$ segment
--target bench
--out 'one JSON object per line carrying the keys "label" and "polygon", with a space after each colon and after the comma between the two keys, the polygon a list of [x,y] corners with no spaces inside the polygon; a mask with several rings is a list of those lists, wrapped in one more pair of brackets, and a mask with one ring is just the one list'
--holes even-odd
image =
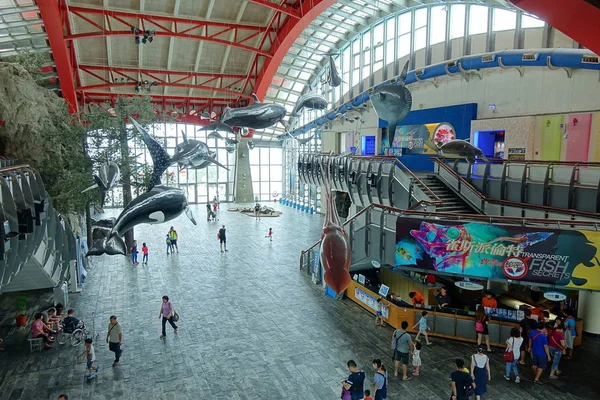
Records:
{"label": "bench", "polygon": [[30,352],[36,351],[41,351],[44,347],[44,342],[42,337],[34,338],[31,337],[31,332],[28,336],[28,339],[30,347]]}

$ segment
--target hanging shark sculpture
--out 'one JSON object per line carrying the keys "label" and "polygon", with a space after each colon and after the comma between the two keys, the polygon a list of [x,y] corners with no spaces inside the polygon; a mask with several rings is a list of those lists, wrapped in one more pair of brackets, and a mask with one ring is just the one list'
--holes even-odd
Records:
{"label": "hanging shark sculpture", "polygon": [[333,57],[331,54],[327,54],[328,58],[328,72],[324,82],[325,83],[329,84],[330,87],[337,87],[341,85],[342,79],[337,68]]}
{"label": "hanging shark sculpture", "polygon": [[86,255],[87,256],[92,256],[104,254],[114,255],[121,254],[125,255],[127,251],[125,244],[121,237],[128,231],[135,226],[143,223],[152,224],[157,224],[169,221],[176,218],[184,211],[195,226],[196,222],[191,211],[188,206],[186,193],[183,189],[161,186],[156,186],[151,190],[139,196],[129,203],[116,220],[107,237],[94,243]]}
{"label": "hanging shark sculpture", "polygon": [[106,164],[101,164],[98,171],[98,174],[92,175],[96,183],[93,185],[85,189],[81,193],[86,192],[95,188],[99,188],[101,195],[101,208],[104,208],[107,193],[113,189],[119,182],[120,178],[120,170],[117,164],[108,160]]}
{"label": "hanging shark sculpture", "polygon": [[319,93],[310,91],[299,97],[297,101],[293,111],[291,115],[293,117],[299,115],[303,109],[309,109],[324,110],[328,108],[328,102],[326,98]]}
{"label": "hanging shark sculpture", "polygon": [[469,163],[474,164],[476,157],[478,157],[484,161],[488,163],[488,159],[483,155],[482,151],[465,140],[456,139],[443,144],[439,149],[439,154],[446,158],[457,159],[465,158]]}
{"label": "hanging shark sculpture", "polygon": [[382,146],[387,147],[392,147],[397,125],[406,118],[412,107],[412,97],[410,92],[405,85],[409,62],[407,61],[399,78],[398,85],[391,85],[381,86],[369,92],[370,100],[380,119],[387,121],[389,125],[386,135],[382,137]]}
{"label": "hanging shark sculpture", "polygon": [[161,177],[168,167],[174,164],[179,164],[179,166],[184,168],[188,166],[195,168],[203,168],[196,165],[202,165],[204,161],[208,161],[226,169],[228,168],[220,163],[211,155],[206,144],[195,140],[189,140],[184,135],[184,143],[178,144],[176,154],[172,158],[164,148],[143,129],[134,119],[130,117],[131,122],[140,134],[149,151],[153,161],[153,171],[147,189],[149,192],[155,186],[161,184]]}

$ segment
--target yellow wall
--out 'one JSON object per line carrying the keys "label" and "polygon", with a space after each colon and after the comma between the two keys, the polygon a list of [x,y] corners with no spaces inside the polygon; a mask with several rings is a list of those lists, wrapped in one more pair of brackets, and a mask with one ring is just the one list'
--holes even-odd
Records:
{"label": "yellow wall", "polygon": [[381,282],[390,288],[390,292],[400,297],[406,301],[410,301],[409,294],[412,291],[416,290],[422,293],[425,298],[425,304],[437,304],[435,298],[435,289],[426,286],[413,281],[402,276],[387,269],[382,268],[380,271],[380,276]]}

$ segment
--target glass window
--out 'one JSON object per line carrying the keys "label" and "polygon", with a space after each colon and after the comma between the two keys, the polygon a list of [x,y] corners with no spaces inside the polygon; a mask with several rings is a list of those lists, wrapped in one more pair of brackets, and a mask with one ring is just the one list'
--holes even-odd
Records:
{"label": "glass window", "polygon": [[487,32],[488,16],[488,7],[482,6],[470,5],[469,28],[469,35],[479,34]]}
{"label": "glass window", "polygon": [[416,51],[422,49],[426,47],[426,37],[427,29],[428,28],[425,27],[415,30],[414,47],[414,51]]}
{"label": "glass window", "polygon": [[415,27],[414,25],[415,30],[419,28],[423,27],[427,25],[427,8],[425,7],[426,8],[421,8],[415,11]]}
{"label": "glass window", "polygon": [[371,42],[370,44],[371,37],[371,33],[370,31],[366,31],[363,35],[362,40],[362,49],[364,50],[370,48]]}
{"label": "glass window", "polygon": [[431,8],[431,18],[430,43],[431,45],[443,42],[445,41],[446,27],[446,12],[447,6],[438,6]]}
{"label": "glass window", "polygon": [[462,4],[451,5],[451,9],[450,32],[450,39],[459,38],[464,36],[465,15],[466,5]]}
{"label": "glass window", "polygon": [[411,24],[411,19],[412,17],[411,12],[407,12],[399,16],[398,23],[399,27],[398,28],[398,34],[400,35],[405,34],[411,32],[412,29]]}
{"label": "glass window", "polygon": [[523,14],[522,19],[522,28],[533,28],[544,27],[545,23],[541,20],[533,16],[525,14]]}
{"label": "glass window", "polygon": [[516,28],[516,16],[517,16],[515,12],[498,8],[493,9],[493,31],[512,30]]}
{"label": "glass window", "polygon": [[374,45],[382,44],[384,40],[384,23],[380,23],[373,28],[373,41]]}
{"label": "glass window", "polygon": [[409,54],[410,54],[410,46],[411,34],[409,33],[402,36],[398,39],[398,58],[400,58]]}

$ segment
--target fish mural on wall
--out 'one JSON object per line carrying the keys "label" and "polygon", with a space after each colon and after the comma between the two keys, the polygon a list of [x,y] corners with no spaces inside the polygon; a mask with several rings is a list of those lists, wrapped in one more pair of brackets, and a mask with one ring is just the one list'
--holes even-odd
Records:
{"label": "fish mural on wall", "polygon": [[152,224],[157,224],[170,221],[174,219],[184,212],[195,226],[196,222],[188,205],[186,192],[182,189],[162,186],[155,186],[153,189],[137,197],[129,203],[114,222],[114,224],[105,238],[99,241],[95,242],[89,250],[86,256],[94,256],[104,254],[115,255],[119,254],[126,255],[127,249],[122,238],[124,234],[135,226],[143,223]]}
{"label": "fish mural on wall", "polygon": [[405,86],[409,62],[407,61],[397,82],[397,84],[391,85],[380,86],[369,91],[370,100],[378,116],[390,125],[382,138],[382,147],[390,147],[394,140],[396,129],[399,123],[405,119],[410,111],[412,106],[412,96],[409,90]]}

